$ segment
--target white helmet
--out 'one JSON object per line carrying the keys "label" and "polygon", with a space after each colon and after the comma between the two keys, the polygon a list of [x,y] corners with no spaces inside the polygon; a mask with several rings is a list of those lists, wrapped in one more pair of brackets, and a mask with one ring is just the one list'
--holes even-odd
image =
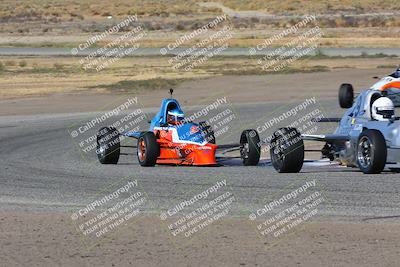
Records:
{"label": "white helmet", "polygon": [[372,107],[372,118],[379,121],[388,121],[393,118],[394,118],[395,112],[394,104],[393,104],[392,100],[387,97],[381,97],[379,98],[373,102]]}

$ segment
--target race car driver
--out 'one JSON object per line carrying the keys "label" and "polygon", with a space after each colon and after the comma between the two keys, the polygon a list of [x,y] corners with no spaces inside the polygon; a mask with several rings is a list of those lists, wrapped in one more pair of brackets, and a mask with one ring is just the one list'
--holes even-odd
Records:
{"label": "race car driver", "polygon": [[400,78],[400,66],[395,72],[390,75],[391,77],[396,78]]}
{"label": "race car driver", "polygon": [[180,109],[176,108],[173,109],[168,111],[167,114],[167,120],[168,124],[173,125],[177,125],[183,123],[184,119],[184,114]]}
{"label": "race car driver", "polygon": [[387,121],[391,120],[395,118],[395,109],[392,100],[387,97],[381,97],[379,98],[373,102],[372,107],[372,117],[374,120],[383,121]]}

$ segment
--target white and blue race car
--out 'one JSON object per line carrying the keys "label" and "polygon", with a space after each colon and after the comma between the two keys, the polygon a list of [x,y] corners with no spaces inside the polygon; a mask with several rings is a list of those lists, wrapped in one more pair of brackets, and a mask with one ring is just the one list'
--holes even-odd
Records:
{"label": "white and blue race car", "polygon": [[274,168],[280,173],[298,172],[302,169],[305,151],[304,146],[304,140],[319,141],[326,143],[321,150],[322,156],[332,161],[339,161],[342,165],[350,167],[358,167],[364,174],[376,174],[382,172],[385,167],[397,172],[400,170],[400,122],[398,117],[395,117],[395,107],[393,101],[389,98],[384,90],[369,89],[360,93],[341,118],[327,118],[316,120],[320,122],[338,122],[339,124],[333,134],[321,135],[311,135],[301,134],[296,128],[281,128],[274,132],[270,146],[271,161]]}

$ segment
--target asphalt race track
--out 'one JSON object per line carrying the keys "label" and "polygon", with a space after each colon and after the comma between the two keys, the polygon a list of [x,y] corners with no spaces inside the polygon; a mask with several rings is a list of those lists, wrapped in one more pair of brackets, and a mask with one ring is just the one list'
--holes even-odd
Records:
{"label": "asphalt race track", "polygon": [[[400,175],[388,172],[378,175],[365,175],[356,169],[345,168],[338,166],[305,166],[299,175],[285,174],[278,174],[268,162],[269,156],[264,153],[262,162],[256,167],[242,167],[238,159],[225,160],[223,167],[202,168],[192,167],[157,166],[153,168],[143,168],[137,162],[135,148],[123,148],[126,155],[121,156],[119,165],[100,165],[94,152],[83,158],[80,150],[75,146],[69,133],[70,126],[92,116],[92,113],[74,113],[69,114],[13,116],[1,116],[0,121],[1,170],[0,204],[1,210],[22,210],[69,211],[88,204],[94,195],[111,184],[124,177],[137,179],[148,196],[149,201],[145,207],[145,212],[157,214],[183,199],[186,193],[204,189],[225,178],[231,191],[236,197],[238,204],[234,206],[232,216],[248,217],[251,212],[265,204],[265,200],[314,179],[328,200],[319,210],[317,220],[343,220],[347,221],[378,220],[388,221],[400,215]],[[257,104],[232,105],[239,118],[228,134],[216,142],[225,143],[237,142],[242,129],[255,127],[253,118],[260,118],[262,114],[270,114],[283,103]],[[326,116],[340,115],[336,100],[331,99],[320,104],[328,111]],[[333,129],[335,124],[327,126],[320,126],[319,130],[326,132]],[[157,109],[149,109],[145,111],[151,115]],[[128,141],[128,145],[135,145],[135,141]],[[197,110],[183,106],[184,110]]]}

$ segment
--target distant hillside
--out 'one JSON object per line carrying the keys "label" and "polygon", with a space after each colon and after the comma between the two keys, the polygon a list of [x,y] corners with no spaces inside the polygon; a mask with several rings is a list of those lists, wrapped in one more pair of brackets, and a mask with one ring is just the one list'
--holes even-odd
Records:
{"label": "distant hillside", "polygon": [[141,24],[148,30],[193,30],[222,12],[231,16],[233,26],[239,28],[276,27],[287,27],[296,23],[301,15],[308,14],[317,14],[319,26],[332,28],[339,27],[400,27],[400,6],[397,1],[389,0],[344,0],[340,1],[324,0],[254,0],[250,1],[236,0],[224,0],[217,2],[208,2],[188,0],[163,1],[155,0],[87,0],[83,1],[75,0],[8,0],[0,2],[0,32],[10,34],[42,34],[53,33],[57,34],[97,32],[102,31],[116,22],[129,15],[139,14]]}

